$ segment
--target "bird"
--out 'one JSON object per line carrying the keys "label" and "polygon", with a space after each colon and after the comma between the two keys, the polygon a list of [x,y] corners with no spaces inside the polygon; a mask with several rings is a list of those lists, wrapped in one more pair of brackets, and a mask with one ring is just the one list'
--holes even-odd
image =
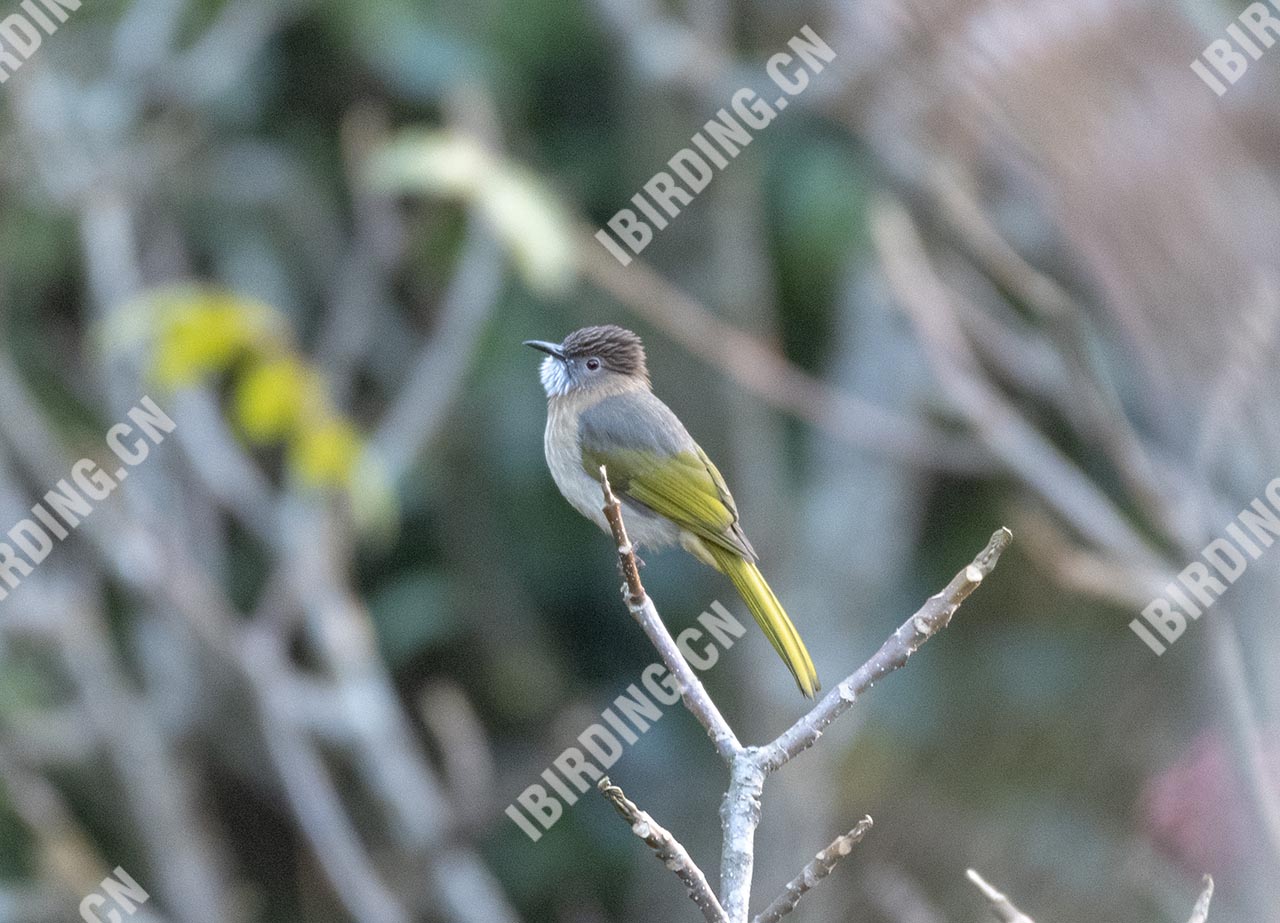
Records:
{"label": "bird", "polygon": [[653,393],[643,343],[636,333],[615,325],[598,325],[575,330],[558,343],[528,339],[522,344],[547,354],[540,367],[540,379],[548,401],[544,445],[546,460],[556,486],[572,507],[607,533],[611,531],[602,508],[601,466],[621,501],[632,544],[655,549],[677,545],[697,559],[727,576],[807,698],[814,698],[820,686],[815,667],[800,635],[757,566],[758,557],[742,528],[736,503],[721,474],[673,411]]}

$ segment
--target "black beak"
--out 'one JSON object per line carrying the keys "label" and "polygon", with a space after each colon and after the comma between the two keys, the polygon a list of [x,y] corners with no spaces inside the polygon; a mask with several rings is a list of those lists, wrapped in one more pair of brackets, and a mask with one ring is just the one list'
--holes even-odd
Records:
{"label": "black beak", "polygon": [[565,357],[560,345],[544,341],[532,340],[525,340],[522,345],[528,346],[548,354],[562,361]]}

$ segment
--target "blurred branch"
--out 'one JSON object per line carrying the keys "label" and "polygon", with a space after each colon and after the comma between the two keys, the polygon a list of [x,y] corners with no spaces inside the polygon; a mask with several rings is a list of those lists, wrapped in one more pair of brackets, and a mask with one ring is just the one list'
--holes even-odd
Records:
{"label": "blurred branch", "polygon": [[794,910],[803,896],[831,872],[840,861],[851,853],[853,848],[873,826],[872,818],[868,815],[847,833],[836,838],[828,847],[821,851],[803,868],[798,876],[786,884],[782,894],[763,912],[753,919],[753,923],[776,923]]}
{"label": "blurred branch", "polygon": [[372,438],[371,448],[384,465],[392,484],[401,479],[419,453],[440,429],[471,365],[481,333],[501,290],[505,272],[500,248],[488,228],[473,213],[469,215],[465,242],[440,310],[441,318],[434,333],[422,348],[405,383],[398,392]]}
{"label": "blurred branch", "polygon": [[[938,379],[950,400],[996,457],[1080,535],[1137,575],[1168,574],[1159,584],[1166,585],[1175,570],[1100,487],[1018,411],[1017,407],[985,376],[957,320],[951,294],[934,269],[919,231],[908,211],[896,201],[884,198],[872,210],[872,235],[886,275],[900,303],[918,333]],[[1258,715],[1248,684],[1242,645],[1237,629],[1226,611],[1221,610],[1206,626],[1218,669],[1212,672],[1226,699],[1234,739],[1242,758],[1242,777],[1261,816],[1273,864],[1280,866],[1280,797],[1267,770]],[[1135,496],[1150,503],[1149,511],[1167,542],[1185,560],[1195,559],[1205,539],[1202,526],[1153,499],[1154,490],[1135,491]],[[1213,507],[1203,498],[1195,504],[1201,515]],[[1121,455],[1134,449],[1127,440],[1119,451]]]}
{"label": "blurred branch", "polygon": [[[984,896],[1001,923],[1036,923],[1033,919],[1017,908],[1008,897],[990,884],[976,870],[968,869],[966,875]],[[1203,889],[1196,903],[1188,923],[1206,923],[1214,890],[1213,878],[1207,875],[1203,878]]]}
{"label": "blurred branch", "polygon": [[1194,908],[1188,923],[1206,923],[1214,890],[1214,882],[1211,876],[1205,875],[1203,881],[1203,889]]}
{"label": "blurred branch", "polygon": [[1126,610],[1141,610],[1168,581],[1167,574],[1152,572],[1144,573],[1082,544],[1066,532],[1048,513],[1038,509],[1024,509],[1016,512],[1014,518],[1021,544],[1030,558],[1060,587]]}
{"label": "blurred branch", "polygon": [[1004,466],[1031,487],[1077,531],[1123,559],[1160,570],[1160,558],[1109,499],[1063,453],[1022,417],[1015,407],[986,379],[956,320],[949,293],[934,272],[912,219],[900,204],[884,198],[872,210],[872,236],[890,285],[921,339],[937,377],[951,403]]}
{"label": "blurred branch", "polygon": [[166,58],[150,83],[151,90],[167,101],[194,107],[213,103],[218,96],[239,83],[250,70],[254,60],[291,19],[304,11],[307,5],[300,0],[231,0],[219,8],[216,16],[192,46],[173,57]]}
{"label": "blurred branch", "polygon": [[[443,425],[475,356],[485,326],[498,302],[506,272],[501,246],[481,208],[472,203],[467,210],[465,237],[449,284],[439,304],[434,331],[420,351],[406,382],[402,385],[372,439],[372,448],[385,466],[391,483],[396,483]],[[496,156],[502,154],[502,137],[498,115],[492,99],[479,86],[465,86],[454,91],[448,101],[448,123],[479,141],[485,150]],[[354,177],[367,166],[363,163],[350,169]]]}
{"label": "blurred branch", "polygon": [[1121,399],[1100,364],[1090,341],[1087,312],[1060,283],[1036,268],[1019,253],[983,211],[970,186],[957,168],[937,171],[931,181],[932,198],[956,232],[956,245],[971,255],[984,272],[1034,313],[1048,332],[1066,373],[1061,387],[1052,392],[1053,403],[1083,438],[1102,447],[1130,492],[1152,519],[1167,528],[1175,521],[1176,498],[1193,496],[1197,489],[1170,466],[1159,464],[1131,425]]}
{"label": "blurred branch", "polygon": [[257,540],[269,547],[278,543],[278,510],[270,484],[239,443],[219,410],[216,400],[210,390],[205,388],[189,388],[174,395],[174,411],[183,424],[176,429],[174,435],[196,479],[208,494],[232,514]]}
{"label": "blurred branch", "polygon": [[[743,61],[726,48],[733,31],[715,20],[725,18],[722,11],[706,9],[716,4],[685,3],[690,18],[696,21],[698,28],[688,25],[655,0],[596,0],[595,6],[612,36],[623,46],[644,93],[679,90],[692,94],[713,108],[723,105],[736,90],[757,80],[763,64]],[[852,89],[853,82],[880,63],[880,56],[867,54],[852,62],[842,57],[820,84],[811,86],[797,102],[813,110],[843,106],[846,95],[858,98]],[[828,15],[833,21],[823,25],[824,34],[835,28],[845,10],[837,8]],[[846,48],[854,44],[849,41],[832,41],[833,47]],[[721,29],[707,28],[709,20]]]}
{"label": "blurred branch", "polygon": [[78,823],[63,797],[47,779],[23,766],[9,751],[8,734],[0,738],[0,780],[3,784],[6,805],[10,806],[35,839],[43,873],[51,877],[70,894],[82,895],[94,890],[111,869],[96,851],[90,838]]}
{"label": "blurred branch", "polygon": [[337,787],[319,755],[300,730],[290,722],[282,709],[280,696],[271,694],[273,684],[279,682],[275,665],[276,653],[261,641],[246,648],[246,654],[260,659],[254,672],[265,686],[259,701],[263,738],[279,774],[285,796],[309,842],[315,859],[324,869],[328,880],[352,918],[380,923],[410,923],[412,916],[375,872],[356,831],[345,811]]}
{"label": "blurred branch", "polygon": [[944,923],[943,915],[930,901],[917,881],[904,869],[898,865],[873,861],[864,864],[860,880],[861,886],[873,908],[892,923]]}
{"label": "blurred branch", "polygon": [[[482,918],[505,923],[516,916],[473,848],[454,839],[450,806],[415,735],[375,646],[367,612],[353,596],[345,576],[352,549],[334,536],[327,500],[278,492],[254,473],[256,465],[197,400],[193,426],[179,413],[180,440],[204,490],[187,491],[191,470],[158,461],[114,503],[100,507],[79,531],[131,595],[168,616],[175,631],[200,639],[202,657],[189,665],[192,672],[213,666],[246,692],[266,733],[265,757],[275,775],[266,782],[281,787],[305,843],[315,853],[348,916],[392,922],[415,918],[429,903],[433,915],[452,920]],[[173,276],[173,262],[156,264],[154,238],[142,227],[147,203],[131,200],[132,186],[106,175],[77,201],[90,304],[101,322],[138,294],[151,276]],[[285,619],[246,624],[200,553],[213,557],[183,511],[225,507],[272,556],[283,581],[271,580],[269,611],[303,613],[308,666],[293,663]],[[227,3],[191,51],[164,66],[175,87],[160,96],[208,99],[226,87],[227,63],[247,63],[299,4],[294,0],[256,4]],[[38,484],[70,469],[72,462],[11,364],[0,356],[0,431]],[[335,740],[370,799],[381,811],[378,855],[361,839],[358,818],[338,787],[321,747]],[[142,386],[139,368],[124,356],[108,356],[104,376],[110,414],[122,414]],[[79,155],[85,133],[57,107],[58,118],[44,118],[42,137],[55,157]],[[414,881],[393,888],[381,871],[388,845],[397,851],[392,857],[415,867]],[[229,917],[226,901],[198,899],[171,904]],[[23,112],[30,133],[47,107],[34,98]],[[226,492],[232,484],[254,488],[248,496]],[[221,546],[225,532],[205,531]],[[227,42],[237,45],[230,55],[218,51]],[[209,55],[220,57],[220,65],[207,67]]]}
{"label": "blurred branch", "polygon": [[417,699],[419,716],[436,741],[443,775],[456,813],[468,813],[473,817],[477,815],[486,793],[491,790],[495,772],[493,755],[479,716],[462,688],[449,680],[436,682],[424,689]]}
{"label": "blurred branch", "polygon": [[54,603],[67,616],[56,643],[64,672],[75,685],[80,704],[118,781],[121,798],[146,850],[145,854],[167,902],[182,921],[208,921],[237,919],[230,911],[229,883],[223,877],[225,862],[202,813],[193,775],[181,764],[174,745],[151,720],[144,703],[127,682],[124,669],[116,660],[96,591],[93,595],[73,593]]}
{"label": "blurred branch", "polygon": [[[449,842],[449,806],[416,743],[374,647],[368,618],[342,582],[343,567],[330,525],[306,504],[284,507],[272,500],[273,515],[284,516],[274,549],[288,568],[287,592],[307,612],[318,658],[340,709],[300,708],[296,698],[305,685],[289,679],[297,674],[278,638],[241,622],[222,590],[194,560],[168,518],[130,514],[119,504],[104,505],[79,527],[90,547],[127,588],[173,616],[177,625],[196,634],[219,663],[227,664],[251,693],[263,727],[268,753],[296,820],[348,913],[354,918],[399,923],[413,918],[397,893],[382,880],[319,753],[307,721],[318,713],[344,728],[344,744],[355,751],[353,765],[390,819],[391,835],[432,872],[436,905],[445,908],[449,919],[469,919],[469,909],[483,901],[488,920],[513,921],[516,917],[471,848]],[[50,430],[16,371],[0,353],[0,430],[36,480],[71,468],[71,459]],[[225,903],[210,900],[201,910],[226,912]],[[153,789],[147,782],[130,786],[140,797]],[[275,621],[262,624],[269,630],[280,627]]]}
{"label": "blurred branch", "polygon": [[979,889],[990,905],[993,911],[1002,923],[1034,923],[1034,920],[1020,911],[1007,897],[987,882],[974,869],[969,869],[966,874],[972,883]]}
{"label": "blurred branch", "polygon": [[613,805],[621,817],[630,825],[633,832],[649,846],[668,870],[675,874],[685,886],[692,901],[700,908],[707,923],[729,923],[725,913],[701,870],[674,836],[627,798],[624,793],[605,776],[598,783],[597,788]]}
{"label": "blurred branch", "polygon": [[625,268],[584,231],[577,247],[579,272],[586,278],[732,380],[770,404],[812,424],[837,439],[873,455],[907,463],[925,469],[972,475],[986,470],[988,456],[969,439],[915,418],[905,417],[848,392],[835,388],[800,368],[759,339],[722,320],[637,258]]}
{"label": "blurred branch", "polygon": [[738,63],[716,43],[704,40],[697,32],[667,13],[653,0],[597,0],[596,5],[610,30],[624,45],[634,67],[650,90],[669,85],[688,88],[720,106],[746,78],[736,73]]}
{"label": "blurred branch", "polygon": [[320,326],[315,354],[320,365],[326,369],[326,378],[336,403],[349,407],[361,363],[373,352],[380,353],[392,321],[393,308],[389,297],[395,265],[404,248],[405,231],[394,201],[386,197],[371,195],[360,175],[368,158],[387,135],[390,118],[384,107],[374,104],[355,105],[344,116],[341,127],[341,144],[345,177],[351,198],[352,222],[351,239],[332,278],[333,291]]}

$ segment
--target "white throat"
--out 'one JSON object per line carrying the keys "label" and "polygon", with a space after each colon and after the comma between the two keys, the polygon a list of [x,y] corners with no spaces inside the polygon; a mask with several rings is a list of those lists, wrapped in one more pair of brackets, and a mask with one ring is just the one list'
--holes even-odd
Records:
{"label": "white throat", "polygon": [[568,371],[563,362],[549,355],[541,362],[539,374],[542,385],[548,397],[561,397],[567,394],[571,386],[571,382]]}

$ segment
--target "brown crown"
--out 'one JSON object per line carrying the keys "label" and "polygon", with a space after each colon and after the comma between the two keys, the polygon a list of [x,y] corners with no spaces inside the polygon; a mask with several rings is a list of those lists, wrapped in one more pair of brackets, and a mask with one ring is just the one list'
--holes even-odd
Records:
{"label": "brown crown", "polygon": [[568,335],[561,345],[566,358],[578,358],[597,357],[607,369],[622,374],[641,377],[648,381],[645,351],[640,337],[633,332],[614,325],[604,325],[582,328]]}

